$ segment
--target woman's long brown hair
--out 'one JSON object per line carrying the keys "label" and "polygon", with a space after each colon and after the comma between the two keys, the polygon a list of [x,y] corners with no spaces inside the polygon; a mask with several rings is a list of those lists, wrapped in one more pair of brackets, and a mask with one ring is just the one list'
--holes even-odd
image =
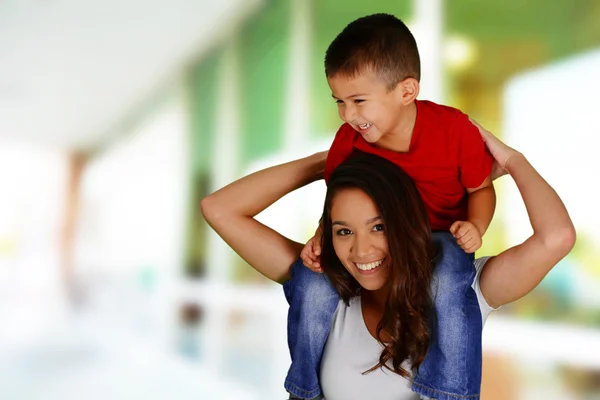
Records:
{"label": "woman's long brown hair", "polygon": [[[391,261],[390,276],[390,289],[382,318],[377,327],[377,339],[384,347],[379,359],[379,363],[365,373],[384,367],[404,377],[411,376],[401,365],[404,360],[409,360],[413,369],[417,369],[424,359],[430,342],[430,320],[432,313],[432,302],[430,292],[432,272],[433,247],[429,222],[423,202],[413,182],[403,170],[388,160],[367,153],[356,153],[334,170],[329,180],[323,215],[323,229],[321,261],[325,272],[346,304],[352,296],[360,295],[362,288],[344,267],[335,253],[333,245],[332,224],[330,212],[333,198],[342,190],[352,188],[360,189],[372,199],[378,208],[384,223]],[[386,340],[381,339],[384,331]]]}

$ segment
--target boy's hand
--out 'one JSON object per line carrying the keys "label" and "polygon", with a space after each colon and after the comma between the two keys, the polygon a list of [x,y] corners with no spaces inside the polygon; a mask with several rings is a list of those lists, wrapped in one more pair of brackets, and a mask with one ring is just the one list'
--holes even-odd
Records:
{"label": "boy's hand", "polygon": [[316,231],[314,236],[309,240],[303,249],[300,256],[305,266],[310,269],[314,272],[320,273],[324,272],[320,264],[321,245],[322,229],[320,224]]}
{"label": "boy's hand", "polygon": [[450,231],[457,241],[457,244],[467,253],[473,253],[481,247],[482,243],[482,238],[480,233],[476,226],[472,223],[468,221],[455,221],[450,228]]}

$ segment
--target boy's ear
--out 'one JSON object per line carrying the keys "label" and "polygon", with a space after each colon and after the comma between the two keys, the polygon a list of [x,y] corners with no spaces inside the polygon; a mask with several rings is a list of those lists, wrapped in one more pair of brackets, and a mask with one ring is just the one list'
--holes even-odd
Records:
{"label": "boy's ear", "polygon": [[417,97],[419,93],[420,88],[420,84],[416,79],[412,78],[407,78],[402,81],[398,83],[397,87],[395,89],[399,102],[403,105],[407,105],[414,101]]}

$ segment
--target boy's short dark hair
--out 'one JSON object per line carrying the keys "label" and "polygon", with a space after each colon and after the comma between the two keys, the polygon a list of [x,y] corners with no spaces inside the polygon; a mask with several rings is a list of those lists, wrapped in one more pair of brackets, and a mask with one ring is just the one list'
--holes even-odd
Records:
{"label": "boy's short dark hair", "polygon": [[371,68],[391,91],[400,82],[407,78],[413,78],[420,81],[420,59],[415,39],[409,29],[401,20],[390,14],[374,14],[356,19],[346,26],[342,32],[333,40],[326,52],[325,59],[325,71],[328,78],[341,74],[353,77],[361,73],[367,68]]}

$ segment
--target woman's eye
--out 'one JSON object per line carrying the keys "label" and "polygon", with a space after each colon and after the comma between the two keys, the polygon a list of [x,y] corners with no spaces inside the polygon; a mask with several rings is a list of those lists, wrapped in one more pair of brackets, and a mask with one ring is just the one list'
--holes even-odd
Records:
{"label": "woman's eye", "polygon": [[373,227],[373,230],[378,232],[380,231],[384,231],[384,225],[382,224],[378,224]]}
{"label": "woman's eye", "polygon": [[351,234],[352,232],[348,229],[342,228],[344,229],[340,229],[335,233],[339,236],[345,236]]}

